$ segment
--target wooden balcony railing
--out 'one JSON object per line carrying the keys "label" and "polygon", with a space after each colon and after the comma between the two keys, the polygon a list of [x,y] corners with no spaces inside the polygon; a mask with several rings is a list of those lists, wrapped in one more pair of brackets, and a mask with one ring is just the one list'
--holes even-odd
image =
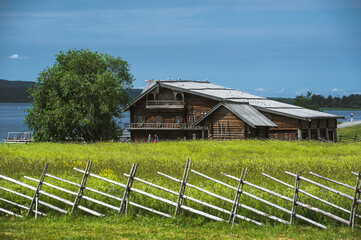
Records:
{"label": "wooden balcony railing", "polygon": [[191,128],[192,123],[125,123],[125,129],[131,130],[138,129],[165,129],[163,130],[170,129],[175,129],[173,130],[180,129],[202,129],[202,126],[192,127]]}
{"label": "wooden balcony railing", "polygon": [[184,108],[184,101],[182,100],[147,100],[146,103],[146,108]]}

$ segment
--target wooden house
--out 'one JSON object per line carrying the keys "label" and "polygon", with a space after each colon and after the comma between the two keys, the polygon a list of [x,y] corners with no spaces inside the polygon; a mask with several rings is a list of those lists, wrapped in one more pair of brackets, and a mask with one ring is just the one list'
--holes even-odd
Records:
{"label": "wooden house", "polygon": [[202,81],[166,80],[146,80],[146,86],[140,95],[122,111],[130,111],[130,123],[125,124],[125,128],[130,131],[132,141],[146,141],[148,135],[157,135],[160,140],[195,139],[210,139],[223,140],[227,139],[270,138],[287,140],[300,139],[307,139],[337,141],[337,119],[341,117],[326,113],[307,109],[301,107],[283,103]]}

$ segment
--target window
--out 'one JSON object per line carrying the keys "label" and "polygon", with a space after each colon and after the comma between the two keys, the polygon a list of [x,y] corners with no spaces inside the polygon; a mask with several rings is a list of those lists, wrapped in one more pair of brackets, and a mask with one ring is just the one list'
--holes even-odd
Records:
{"label": "window", "polygon": [[190,115],[189,118],[189,123],[194,123],[195,119],[195,116],[194,115]]}
{"label": "window", "polygon": [[156,121],[157,123],[161,123],[161,116],[156,116]]}
{"label": "window", "polygon": [[180,116],[175,116],[175,123],[180,123]]}
{"label": "window", "polygon": [[138,123],[142,123],[143,121],[143,116],[142,115],[138,115]]}
{"label": "window", "polygon": [[181,93],[177,93],[179,94],[176,94],[176,100],[180,101],[183,100],[183,97]]}

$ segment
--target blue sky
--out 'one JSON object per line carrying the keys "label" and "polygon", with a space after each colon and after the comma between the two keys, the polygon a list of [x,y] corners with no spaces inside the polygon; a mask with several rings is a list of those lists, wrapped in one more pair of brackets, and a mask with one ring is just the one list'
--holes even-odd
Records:
{"label": "blue sky", "polygon": [[262,96],[292,97],[308,91],[325,95],[348,95],[352,93],[361,93],[361,0],[260,0],[218,1],[214,0],[200,1],[195,0],[163,1],[93,1],[89,0],[35,1],[0,1],[0,78],[12,80],[35,81],[39,72],[54,63],[54,56],[61,50],[86,48],[121,57],[131,63],[131,71],[136,79],[134,87],[144,87],[144,79],[163,79],[208,80],[213,83]]}

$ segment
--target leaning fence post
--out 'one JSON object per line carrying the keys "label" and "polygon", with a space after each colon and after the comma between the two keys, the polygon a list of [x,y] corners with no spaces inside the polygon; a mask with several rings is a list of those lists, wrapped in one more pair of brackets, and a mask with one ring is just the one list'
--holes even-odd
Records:
{"label": "leaning fence post", "polygon": [[130,172],[126,187],[125,188],[122,199],[121,204],[119,208],[118,213],[119,214],[125,210],[125,212],[127,212],[129,199],[130,190],[132,186],[134,179],[138,166],[138,164],[133,164]]}
{"label": "leaning fence post", "polygon": [[175,211],[175,216],[179,215],[180,207],[182,205],[184,192],[185,192],[186,185],[189,174],[190,169],[191,167],[192,159],[187,159],[182,179],[180,183],[180,189],[178,194],[177,203]]}
{"label": "leaning fence post", "polygon": [[85,187],[87,179],[89,175],[91,166],[92,165],[92,161],[88,161],[81,183],[79,187],[78,193],[76,197],[73,205],[70,214],[72,214],[77,206],[78,206],[81,199],[83,195],[83,191]]}
{"label": "leaning fence post", "polygon": [[242,170],[241,177],[240,175],[239,183],[236,194],[233,204],[229,219],[229,222],[232,222],[232,227],[234,224],[235,218],[237,213],[237,209],[239,204],[239,200],[241,196],[244,184],[244,181],[248,170],[248,166],[245,170],[244,172],[242,168]]}
{"label": "leaning fence post", "polygon": [[357,211],[358,205],[358,199],[360,199],[361,187],[361,183],[359,187],[359,185],[361,176],[361,172],[359,172],[357,178],[355,188],[354,196],[352,205],[350,215],[349,223],[349,227],[354,227],[355,216]]}
{"label": "leaning fence post", "polygon": [[45,176],[49,163],[46,163],[43,170],[41,177],[36,190],[35,191],[32,201],[31,201],[27,215],[28,217],[32,211],[33,207],[35,202],[36,209],[35,214],[35,218],[37,218],[37,212],[38,200],[39,192],[41,189]]}
{"label": "leaning fence post", "polygon": [[293,196],[293,198],[292,209],[290,221],[290,225],[292,225],[294,218],[296,214],[297,203],[298,193],[300,182],[300,171],[298,171],[296,176],[295,179],[294,198]]}

